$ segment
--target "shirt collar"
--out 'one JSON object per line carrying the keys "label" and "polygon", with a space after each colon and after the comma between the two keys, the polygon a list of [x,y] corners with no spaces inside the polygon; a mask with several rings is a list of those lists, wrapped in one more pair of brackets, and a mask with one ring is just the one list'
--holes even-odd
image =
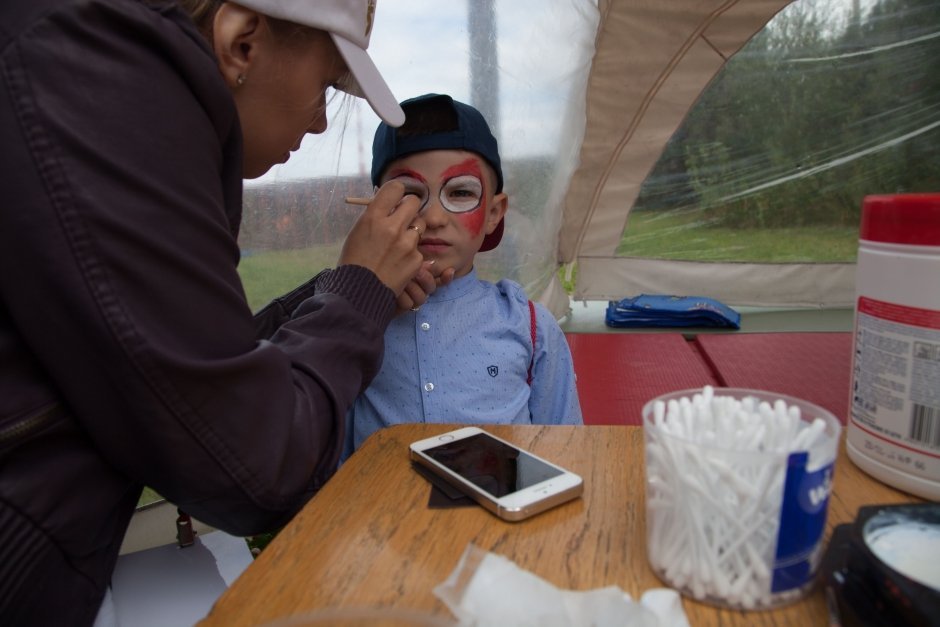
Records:
{"label": "shirt collar", "polygon": [[462,277],[455,279],[449,284],[445,286],[439,287],[429,296],[427,303],[440,302],[457,299],[466,295],[478,286],[479,282],[477,276],[475,267],[472,267],[470,271]]}

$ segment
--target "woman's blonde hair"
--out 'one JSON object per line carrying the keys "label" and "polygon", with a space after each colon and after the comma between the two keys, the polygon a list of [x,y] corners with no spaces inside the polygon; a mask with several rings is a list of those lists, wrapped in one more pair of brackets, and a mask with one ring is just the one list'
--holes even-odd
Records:
{"label": "woman's blonde hair", "polygon": [[211,40],[211,29],[212,19],[221,4],[223,0],[178,0],[179,6],[190,15],[191,18],[203,35]]}
{"label": "woman's blonde hair", "polygon": [[[216,13],[225,0],[177,0],[178,4],[191,18],[199,30],[208,41],[212,42],[213,38],[212,27],[213,19]],[[288,43],[298,38],[302,41],[306,41],[313,36],[327,36],[324,31],[292,22],[265,16],[273,35],[281,42]]]}

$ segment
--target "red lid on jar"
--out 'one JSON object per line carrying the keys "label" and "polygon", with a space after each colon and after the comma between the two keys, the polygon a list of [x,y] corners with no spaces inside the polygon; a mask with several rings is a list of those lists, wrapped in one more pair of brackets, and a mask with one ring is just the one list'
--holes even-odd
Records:
{"label": "red lid on jar", "polygon": [[922,194],[867,195],[863,200],[860,239],[870,241],[925,246],[940,245],[940,193]]}

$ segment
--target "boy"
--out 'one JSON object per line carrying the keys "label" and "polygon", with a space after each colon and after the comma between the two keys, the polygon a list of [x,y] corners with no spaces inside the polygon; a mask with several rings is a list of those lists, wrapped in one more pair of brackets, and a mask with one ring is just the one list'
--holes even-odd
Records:
{"label": "boy", "polygon": [[376,131],[373,147],[372,182],[377,186],[394,179],[419,198],[426,231],[419,234],[419,251],[439,267],[455,269],[453,281],[437,289],[422,307],[394,318],[386,332],[383,366],[371,385],[358,397],[348,415],[346,454],[359,447],[368,435],[385,426],[406,422],[489,424],[583,424],[570,351],[557,321],[544,306],[531,303],[517,283],[504,279],[495,284],[477,279],[473,264],[476,253],[491,250],[499,244],[508,207],[497,144],[480,112],[445,95],[429,94],[402,102],[407,122],[398,130],[382,122]]}

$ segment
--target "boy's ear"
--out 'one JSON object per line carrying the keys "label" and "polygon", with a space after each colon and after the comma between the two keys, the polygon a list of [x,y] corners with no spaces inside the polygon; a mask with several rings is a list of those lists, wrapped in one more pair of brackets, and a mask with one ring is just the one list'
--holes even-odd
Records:
{"label": "boy's ear", "polygon": [[504,191],[494,196],[493,201],[489,209],[486,224],[485,232],[487,235],[492,233],[501,220],[503,219],[508,209],[508,195]]}
{"label": "boy's ear", "polygon": [[262,25],[263,18],[259,13],[231,2],[223,2],[215,14],[213,25],[213,48],[219,63],[220,70],[227,84],[233,89],[239,85],[239,77],[245,80],[249,75],[257,54],[263,30]]}

